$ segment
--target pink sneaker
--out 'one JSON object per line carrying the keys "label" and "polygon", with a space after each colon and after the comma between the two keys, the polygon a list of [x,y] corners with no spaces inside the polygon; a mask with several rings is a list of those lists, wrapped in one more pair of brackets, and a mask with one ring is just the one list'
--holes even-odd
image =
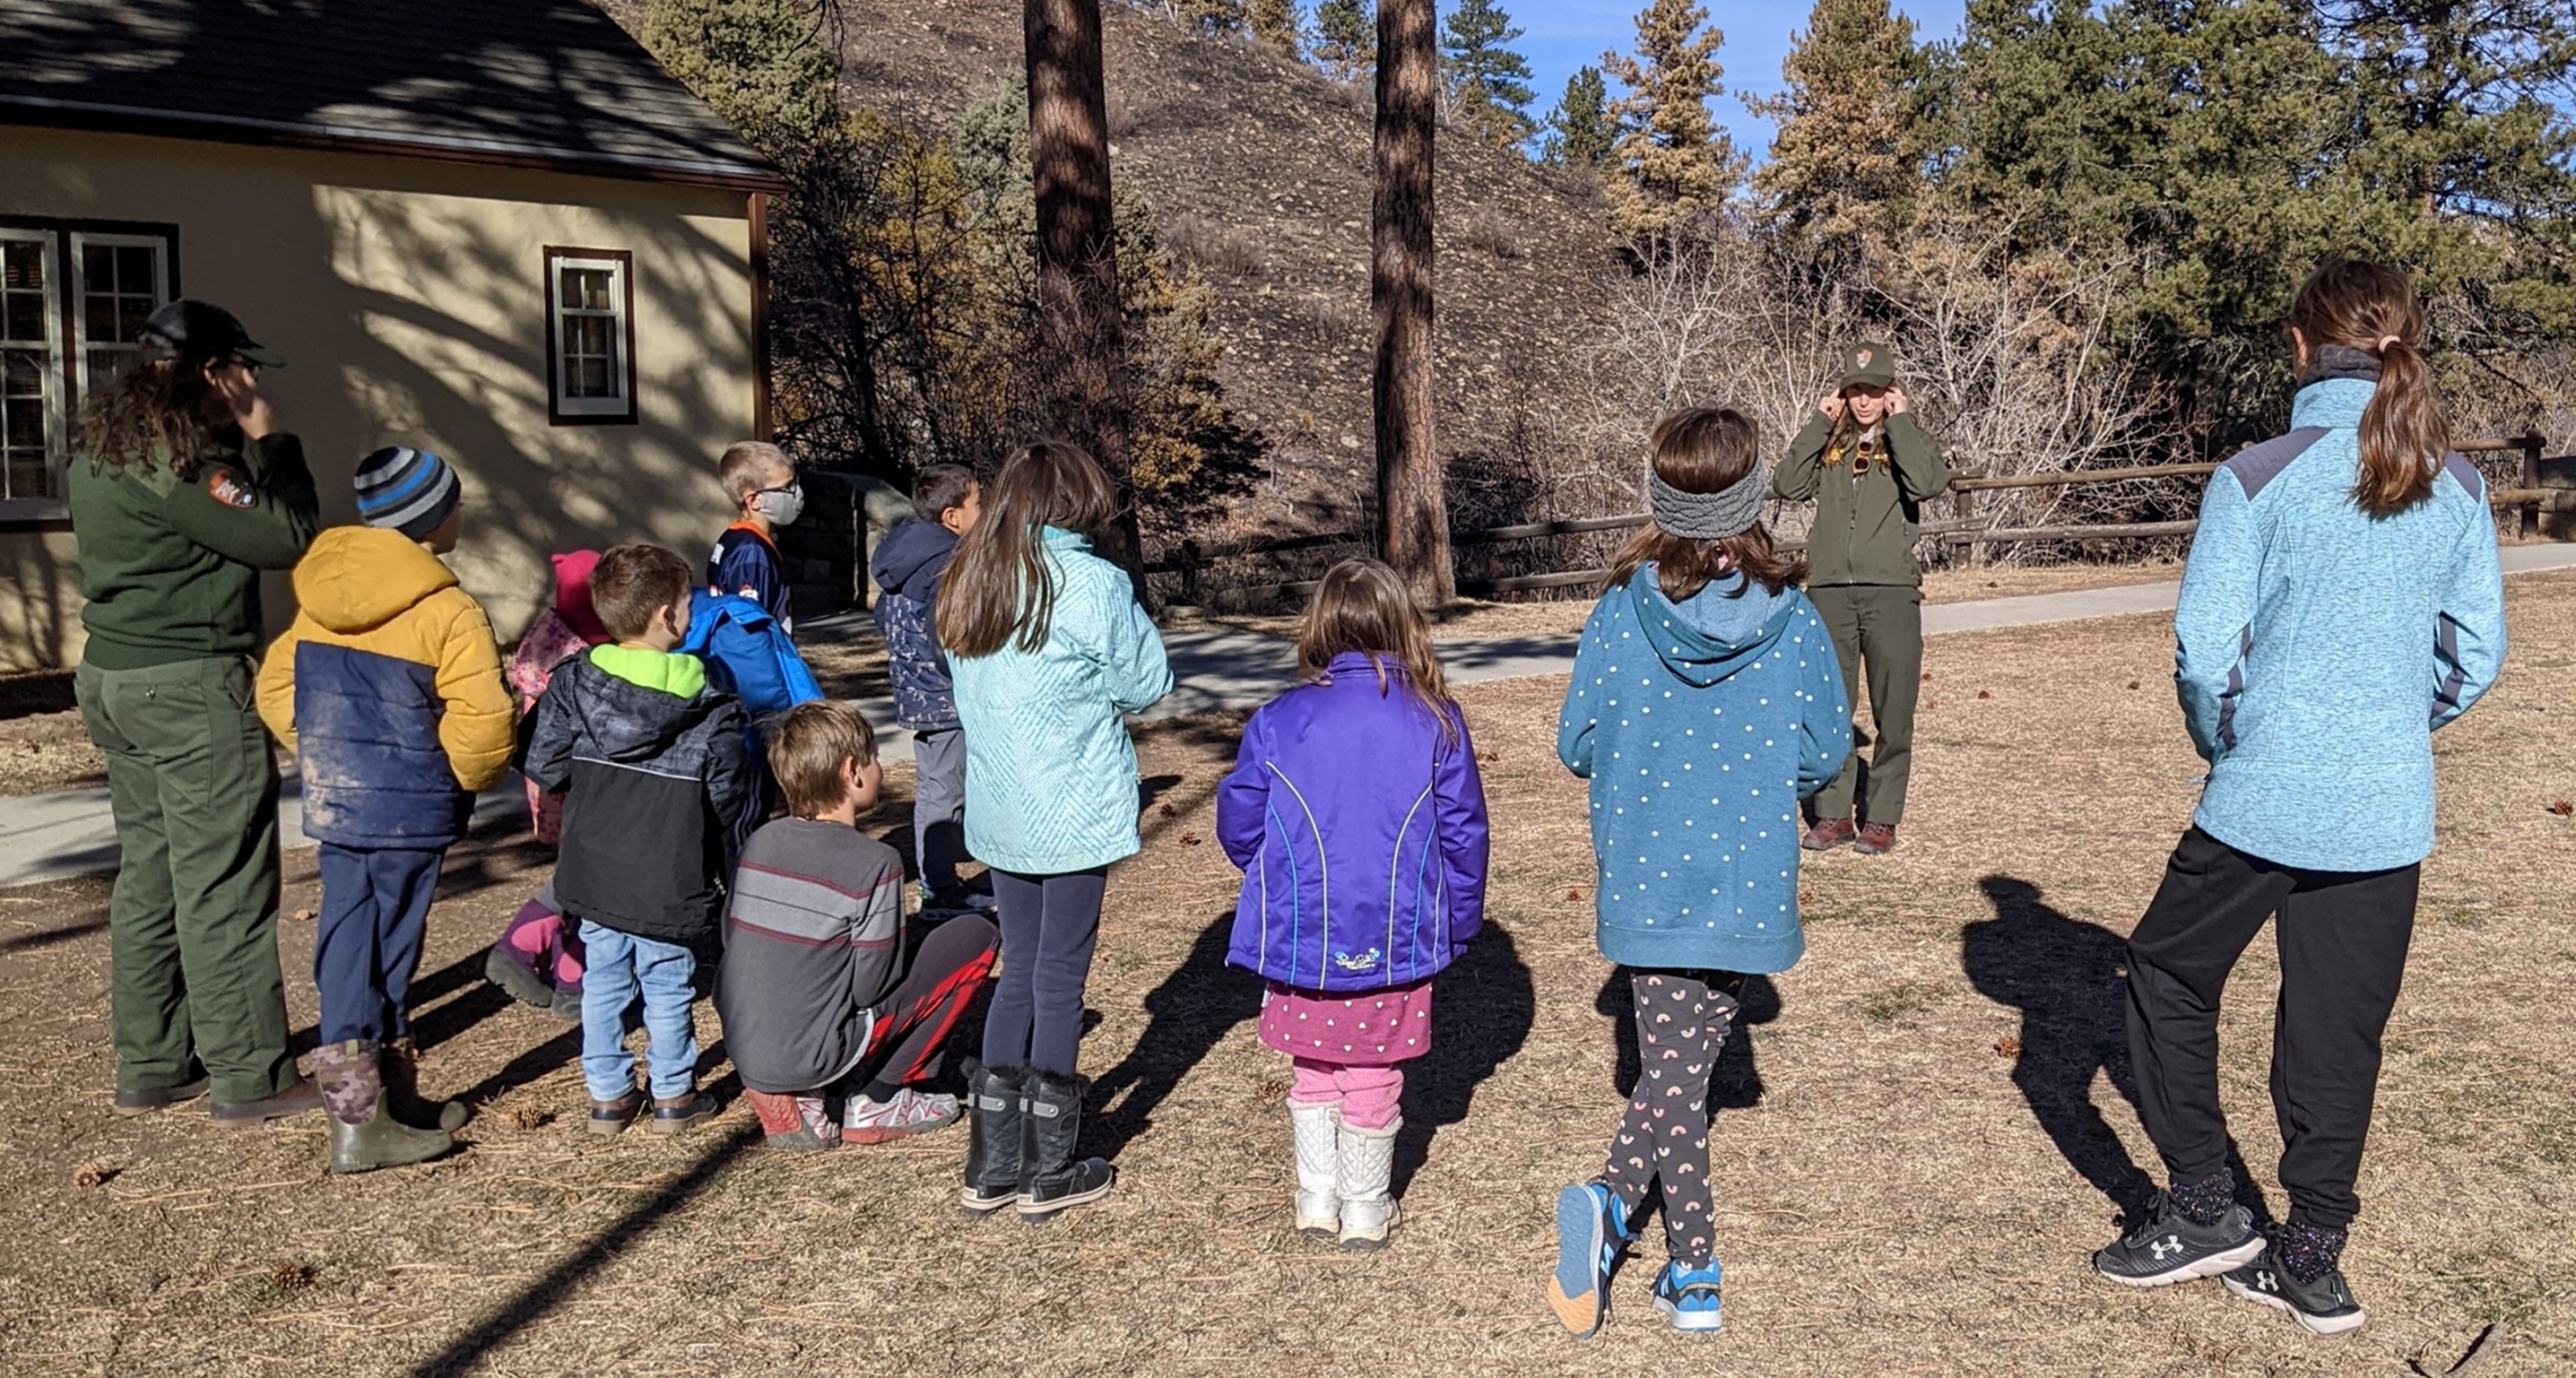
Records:
{"label": "pink sneaker", "polygon": [[863,1097],[853,1097],[845,1107],[842,1140],[852,1144],[877,1144],[933,1131],[957,1120],[961,1114],[958,1099],[952,1095],[925,1093],[907,1087],[898,1089],[892,1100],[881,1104]]}

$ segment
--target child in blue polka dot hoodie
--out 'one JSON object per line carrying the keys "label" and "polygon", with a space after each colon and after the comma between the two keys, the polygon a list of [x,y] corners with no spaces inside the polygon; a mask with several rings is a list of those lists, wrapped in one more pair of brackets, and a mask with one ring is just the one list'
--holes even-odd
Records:
{"label": "child in blue polka dot hoodie", "polygon": [[1595,1334],[1606,1316],[1612,1267],[1651,1191],[1659,1188],[1671,1260],[1651,1286],[1654,1306],[1680,1330],[1715,1331],[1722,1324],[1708,1180],[1708,1086],[1744,974],[1787,971],[1804,952],[1797,906],[1798,802],[1828,785],[1851,750],[1850,712],[1831,638],[1799,583],[1806,562],[1779,552],[1759,519],[1765,484],[1754,423],[1732,410],[1699,409],[1667,416],[1651,432],[1650,521],[1622,554],[1584,631],[1559,727],[1558,751],[1567,768],[1589,780],[1592,837],[1598,858],[1597,939],[1603,955],[1629,970],[1642,1072],[1599,1177],[1561,1192],[1557,1210],[1561,1249],[1549,1296],[1561,1321],[1579,1336]]}

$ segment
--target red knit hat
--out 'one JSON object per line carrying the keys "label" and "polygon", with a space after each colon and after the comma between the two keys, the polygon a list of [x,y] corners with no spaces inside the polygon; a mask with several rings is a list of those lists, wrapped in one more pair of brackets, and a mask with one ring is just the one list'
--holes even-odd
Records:
{"label": "red knit hat", "polygon": [[599,551],[585,549],[551,555],[557,591],[554,609],[566,624],[586,641],[596,645],[612,639],[594,611],[589,586],[592,575],[601,558]]}

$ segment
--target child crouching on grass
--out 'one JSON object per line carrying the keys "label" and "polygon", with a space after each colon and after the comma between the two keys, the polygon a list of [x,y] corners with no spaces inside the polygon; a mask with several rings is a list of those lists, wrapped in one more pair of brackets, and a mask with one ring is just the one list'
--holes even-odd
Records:
{"label": "child crouching on grass", "polygon": [[1399,1214],[1389,1190],[1404,1063],[1429,1052],[1431,981],[1481,925],[1489,841],[1483,789],[1463,715],[1446,690],[1425,624],[1394,571],[1374,560],[1349,560],[1328,571],[1306,611],[1297,641],[1303,683],[1255,713],[1245,727],[1237,764],[1218,790],[1218,834],[1229,856],[1246,871],[1227,959],[1268,979],[1259,1037],[1292,1060],[1294,1080],[1288,1103],[1296,1157],[1295,1223],[1299,1231],[1355,1250],[1382,1247]]}
{"label": "child crouching on grass", "polygon": [[1678,1330],[1716,1331],[1722,1324],[1710,1187],[1708,1085],[1746,974],[1785,972],[1804,952],[1797,906],[1798,801],[1827,785],[1850,750],[1850,714],[1831,640],[1813,605],[1797,587],[1806,563],[1778,552],[1759,520],[1764,484],[1754,424],[1734,411],[1699,409],[1668,416],[1652,430],[1649,523],[1623,552],[1584,631],[1559,727],[1558,753],[1570,771],[1589,780],[1591,829],[1598,860],[1597,941],[1604,956],[1629,970],[1642,1070],[1599,1177],[1565,1188],[1556,1206],[1561,1250],[1549,1297],[1564,1326],[1585,1337],[1607,1317],[1610,1276],[1650,1189],[1659,1189],[1670,1261],[1651,1286],[1654,1305]]}
{"label": "child crouching on grass", "polygon": [[[730,1052],[772,1146],[800,1150],[884,1142],[940,1128],[960,1117],[957,1098],[918,1089],[938,1076],[947,1038],[990,973],[998,931],[983,917],[961,914],[928,933],[910,956],[902,900],[904,870],[897,851],[857,831],[858,819],[875,806],[882,778],[873,735],[863,717],[845,705],[816,701],[792,709],[773,735],[767,758],[792,816],[763,825],[742,851],[725,920],[726,953],[714,995]],[[826,1097],[838,1086],[848,1093],[837,1121]]]}

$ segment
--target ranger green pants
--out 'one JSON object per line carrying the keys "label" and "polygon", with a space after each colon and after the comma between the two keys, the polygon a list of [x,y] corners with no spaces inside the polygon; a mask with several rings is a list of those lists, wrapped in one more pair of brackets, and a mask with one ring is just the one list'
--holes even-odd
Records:
{"label": "ranger green pants", "polygon": [[204,1070],[216,1102],[258,1101],[289,1088],[298,1076],[288,1046],[276,933],[280,899],[278,780],[266,731],[255,712],[252,664],[244,657],[215,657],[119,672],[82,664],[75,677],[77,697],[90,738],[104,752],[121,859],[110,906],[112,1020],[120,1091],[150,1090],[186,1084]]}
{"label": "ranger green pants", "polygon": [[1892,826],[1900,822],[1906,794],[1923,655],[1920,589],[1910,585],[1828,585],[1807,590],[1830,633],[1840,662],[1848,700],[1857,710],[1864,667],[1875,739],[1854,726],[1854,750],[1842,774],[1813,800],[1819,818],[1853,818],[1860,746],[1873,745],[1859,818]]}

